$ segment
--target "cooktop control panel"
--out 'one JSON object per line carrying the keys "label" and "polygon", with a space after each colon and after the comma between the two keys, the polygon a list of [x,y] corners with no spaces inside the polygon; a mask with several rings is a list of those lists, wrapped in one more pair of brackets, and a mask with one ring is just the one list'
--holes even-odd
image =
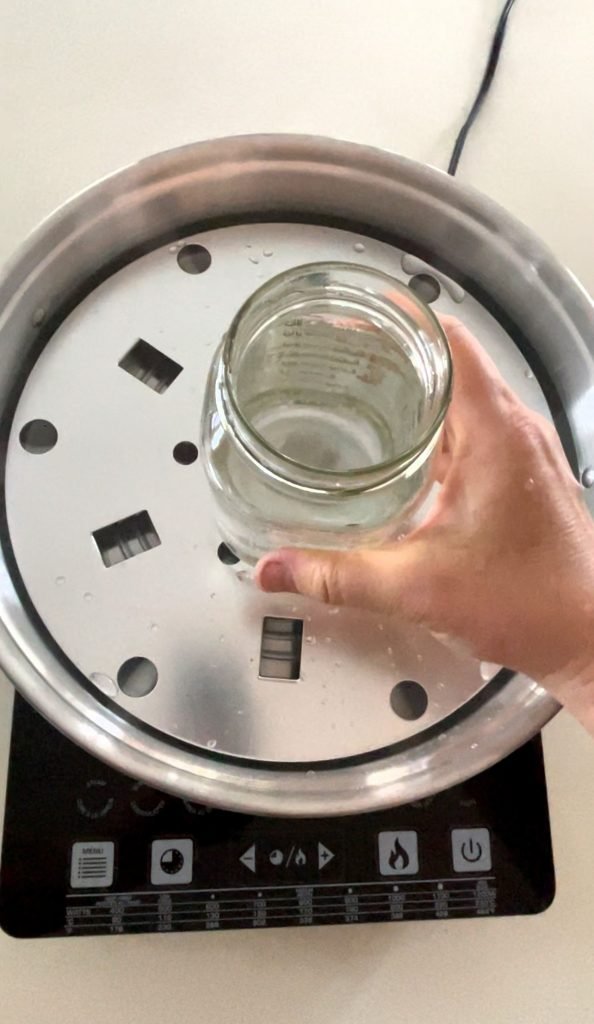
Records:
{"label": "cooktop control panel", "polygon": [[268,927],[538,913],[548,907],[554,896],[554,875],[541,741],[535,739],[480,776],[432,798],[384,812],[333,819],[263,819],[207,808],[167,795],[112,770],[61,736],[19,697],[15,702],[0,881],[0,924],[11,935],[23,937]]}

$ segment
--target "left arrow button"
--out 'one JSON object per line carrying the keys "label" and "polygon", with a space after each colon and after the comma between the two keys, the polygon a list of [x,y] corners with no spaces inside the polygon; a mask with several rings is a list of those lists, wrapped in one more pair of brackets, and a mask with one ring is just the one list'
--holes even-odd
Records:
{"label": "left arrow button", "polygon": [[255,874],[256,870],[256,844],[254,843],[247,849],[239,859],[242,864]]}

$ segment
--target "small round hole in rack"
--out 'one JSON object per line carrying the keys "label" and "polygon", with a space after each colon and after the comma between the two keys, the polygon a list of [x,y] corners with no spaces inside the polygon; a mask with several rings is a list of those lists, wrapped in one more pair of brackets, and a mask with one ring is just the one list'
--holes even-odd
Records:
{"label": "small round hole in rack", "polygon": [[181,465],[187,466],[193,464],[198,458],[198,448],[193,442],[185,441],[181,441],[174,446],[173,453],[173,457],[175,461]]}
{"label": "small round hole in rack", "polygon": [[437,279],[428,274],[421,273],[412,277],[408,283],[412,291],[423,301],[428,304],[432,303],[439,298],[441,291],[441,287]]}
{"label": "small round hole in rack", "polygon": [[45,454],[54,448],[58,439],[58,433],[56,427],[49,421],[42,419],[36,419],[30,421],[21,429],[19,437],[20,443],[25,450],[31,454]]}
{"label": "small round hole in rack", "polygon": [[195,275],[205,272],[210,266],[212,262],[212,258],[208,249],[201,245],[197,244],[189,244],[184,246],[177,254],[177,262],[179,266],[184,272]]}
{"label": "small round hole in rack", "polygon": [[416,681],[410,680],[403,680],[394,686],[390,695],[390,705],[394,713],[399,717],[408,721],[413,721],[421,717],[428,708],[428,695],[426,689]]}
{"label": "small round hole in rack", "polygon": [[226,543],[222,541],[217,550],[217,557],[224,565],[235,565],[239,563],[240,559]]}
{"label": "small round hole in rack", "polygon": [[146,696],[157,686],[158,672],[154,663],[147,658],[137,656],[127,660],[120,666],[117,676],[117,682],[120,689],[126,696],[137,698]]}

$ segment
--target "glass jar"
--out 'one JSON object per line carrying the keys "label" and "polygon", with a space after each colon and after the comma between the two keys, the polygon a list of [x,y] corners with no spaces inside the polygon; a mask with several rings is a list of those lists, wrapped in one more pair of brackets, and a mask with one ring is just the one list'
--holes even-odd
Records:
{"label": "glass jar", "polygon": [[435,315],[407,286],[379,271],[345,262],[307,264],[282,273],[257,290],[237,313],[214,358],[207,383],[202,422],[203,461],[214,497],[221,537],[241,559],[253,565],[263,553],[280,546],[351,547],[383,545],[396,537],[426,496],[432,481],[431,464],[450,396],[452,371],[447,339]]}

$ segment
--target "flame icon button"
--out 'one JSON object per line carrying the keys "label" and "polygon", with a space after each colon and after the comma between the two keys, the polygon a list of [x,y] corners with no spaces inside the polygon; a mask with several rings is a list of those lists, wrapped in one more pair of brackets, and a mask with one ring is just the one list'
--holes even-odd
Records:
{"label": "flame icon button", "polygon": [[417,833],[412,830],[403,830],[401,831],[389,831],[379,833],[378,838],[379,867],[381,875],[386,876],[416,875],[419,870],[418,847],[418,840]]}

